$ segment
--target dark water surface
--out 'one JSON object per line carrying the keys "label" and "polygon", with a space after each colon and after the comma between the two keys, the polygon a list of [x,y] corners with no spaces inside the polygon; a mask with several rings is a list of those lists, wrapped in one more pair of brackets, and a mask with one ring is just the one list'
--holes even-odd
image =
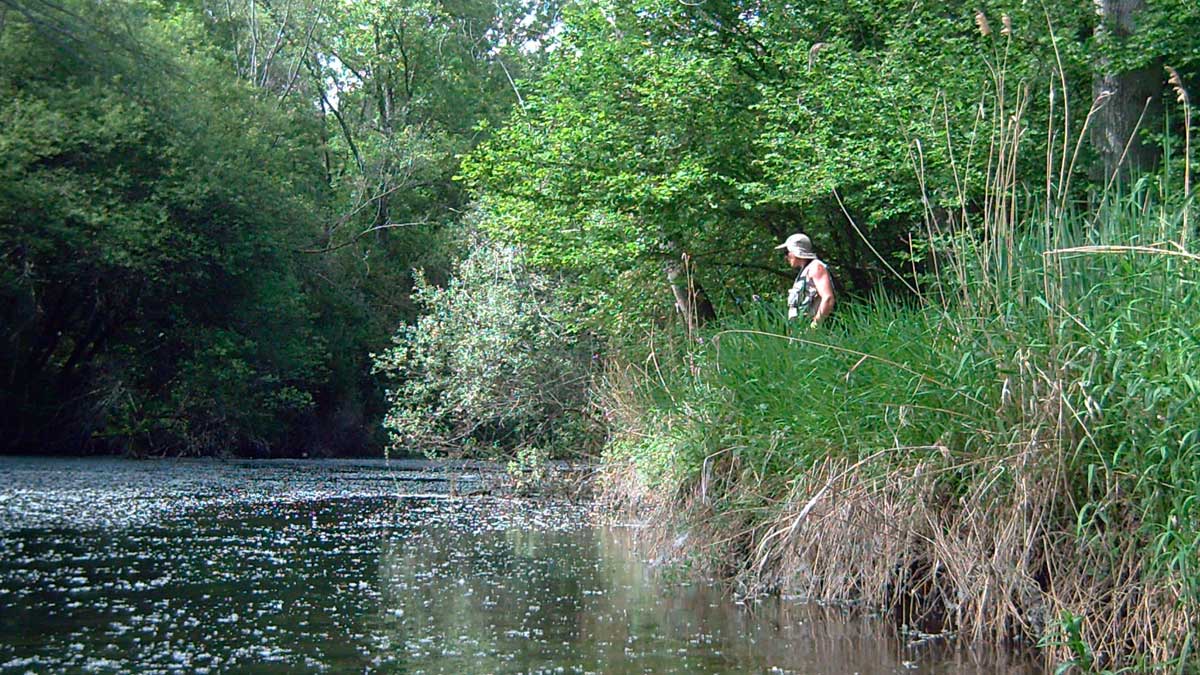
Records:
{"label": "dark water surface", "polygon": [[[698,673],[1040,673],[1032,661],[951,648],[938,642],[911,645],[888,622],[778,599],[740,606],[711,585],[659,573],[640,560],[630,542],[632,528],[596,525],[585,507],[478,496],[447,497],[445,472],[424,462],[288,461],[262,462],[0,459],[0,673],[93,672]],[[482,468],[461,471],[456,479],[459,490],[486,483]]]}

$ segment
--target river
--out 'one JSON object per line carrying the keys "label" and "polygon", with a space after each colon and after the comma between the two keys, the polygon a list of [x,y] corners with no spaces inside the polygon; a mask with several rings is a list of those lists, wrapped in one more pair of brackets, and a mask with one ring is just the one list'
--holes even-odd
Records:
{"label": "river", "polygon": [[649,566],[633,546],[636,524],[598,524],[586,505],[506,498],[484,494],[457,498],[447,493],[451,475],[458,493],[485,492],[487,466],[466,466],[451,474],[440,465],[416,461],[259,461],[0,458],[0,673],[95,672],[99,673],[338,672],[455,673],[1040,673],[1040,661],[999,650],[968,649],[939,640],[911,641],[885,619],[776,598],[741,604],[712,585],[672,568]]}

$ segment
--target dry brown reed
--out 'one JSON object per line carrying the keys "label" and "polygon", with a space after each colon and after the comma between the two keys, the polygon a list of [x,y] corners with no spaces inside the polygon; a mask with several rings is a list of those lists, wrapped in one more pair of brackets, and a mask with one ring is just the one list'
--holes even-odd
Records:
{"label": "dry brown reed", "polygon": [[[1031,439],[987,468],[990,477],[961,495],[949,494],[941,477],[961,467],[923,463],[903,470],[881,461],[877,467],[830,459],[793,478],[788,496],[772,519],[718,510],[696,484],[665,499],[663,490],[647,490],[630,462],[606,464],[600,495],[610,510],[646,524],[638,539],[657,560],[689,560],[695,570],[731,580],[746,596],[778,591],[813,601],[888,608],[901,624],[919,633],[954,632],[970,640],[1037,642],[1064,616],[1084,617],[1080,637],[1092,646],[1095,667],[1108,667],[1135,653],[1161,663],[1172,657],[1169,646],[1187,629],[1188,619],[1179,602],[1183,584],[1150,583],[1134,521],[1115,523],[1105,541],[1083,543],[1061,527],[1072,508],[1070,486],[1065,482],[1064,449],[1051,449]],[[736,461],[726,458],[713,468],[726,491],[745,490]],[[1050,641],[1045,654],[1050,661],[1064,661],[1073,656],[1067,643]]]}
{"label": "dry brown reed", "polygon": [[[1063,460],[1031,443],[992,467],[992,479],[957,497],[945,494],[937,476],[950,468],[915,467],[911,472],[893,468],[875,476],[830,462],[795,482],[794,496],[766,535],[784,532],[762,548],[751,582],[761,589],[779,588],[817,600],[839,602],[855,601],[892,609],[904,624],[926,631],[955,630],[969,638],[1003,640],[1016,636],[1035,641],[1064,613],[1086,617],[1082,635],[1094,648],[1097,665],[1107,665],[1115,655],[1144,654],[1163,662],[1171,656],[1164,649],[1187,623],[1176,598],[1150,598],[1132,522],[1117,530],[1105,544],[1085,546],[1060,528],[1071,492],[1061,481],[1062,472],[1039,465]],[[823,477],[831,487],[814,507],[812,497]],[[1070,656],[1063,645],[1048,654],[1056,660]]]}
{"label": "dry brown reed", "polygon": [[975,22],[982,36],[986,37],[991,35],[991,31],[990,24],[985,14],[981,9],[975,13]]}

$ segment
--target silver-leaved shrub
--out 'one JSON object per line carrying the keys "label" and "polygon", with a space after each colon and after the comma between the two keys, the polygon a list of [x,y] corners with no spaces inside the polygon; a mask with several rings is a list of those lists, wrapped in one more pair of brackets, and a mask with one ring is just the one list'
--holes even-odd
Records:
{"label": "silver-leaved shrub", "polygon": [[570,321],[572,307],[556,293],[556,280],[528,266],[517,249],[470,234],[469,251],[443,289],[433,285],[419,272],[413,295],[422,312],[415,324],[402,326],[393,337],[394,347],[373,356],[375,371],[387,378],[389,410],[384,422],[390,438],[390,451],[412,454],[463,456],[514,455],[519,450],[535,447],[559,456],[586,451],[596,434],[589,433],[588,392],[594,358],[590,339]]}

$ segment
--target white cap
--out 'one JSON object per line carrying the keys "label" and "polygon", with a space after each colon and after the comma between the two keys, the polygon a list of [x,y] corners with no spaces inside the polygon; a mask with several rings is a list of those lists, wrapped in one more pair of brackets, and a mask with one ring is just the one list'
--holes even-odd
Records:
{"label": "white cap", "polygon": [[791,235],[781,244],[775,247],[777,249],[787,249],[789,253],[799,258],[816,258],[810,238],[806,235],[802,233],[796,233]]}

